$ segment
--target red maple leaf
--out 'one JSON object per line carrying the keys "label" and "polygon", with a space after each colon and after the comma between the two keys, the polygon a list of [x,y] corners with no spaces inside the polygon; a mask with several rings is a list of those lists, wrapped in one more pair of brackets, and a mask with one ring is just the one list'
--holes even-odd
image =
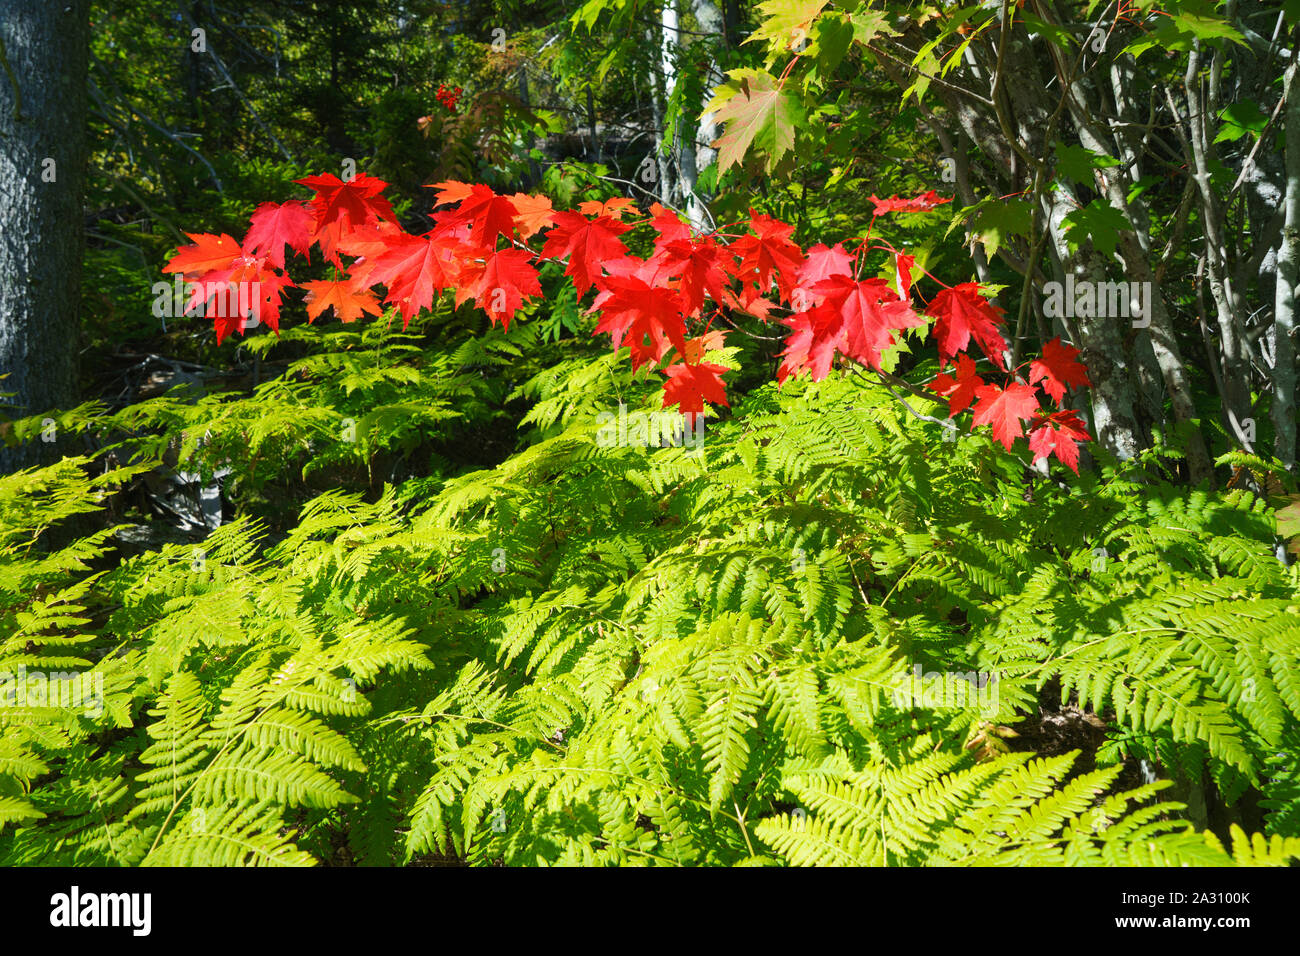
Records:
{"label": "red maple leaf", "polygon": [[162,272],[181,273],[187,277],[201,277],[231,269],[234,259],[245,255],[239,243],[229,235],[187,234],[194,244],[178,248],[177,252],[163,268]]}
{"label": "red maple leaf", "polygon": [[395,215],[389,202],[380,194],[389,183],[360,172],[347,182],[330,173],[294,181],[312,189],[315,193],[312,203],[317,230],[336,223],[345,231],[349,228],[384,219],[395,221]]}
{"label": "red maple leaf", "polygon": [[1029,379],[1030,383],[1037,383],[1041,380],[1044,391],[1053,398],[1058,405],[1062,402],[1067,386],[1082,387],[1091,385],[1085,366],[1076,360],[1081,351],[1063,343],[1059,337],[1046,343],[1043,348],[1041,358],[1034,360],[1031,364]]}
{"label": "red maple leaf", "polygon": [[778,380],[782,382],[791,375],[807,369],[815,382],[828,374],[835,350],[879,371],[882,350],[895,343],[894,333],[904,328],[925,326],[925,320],[914,312],[909,303],[900,299],[883,279],[875,278],[857,281],[850,275],[836,273],[819,281],[811,290],[821,300],[818,305],[790,317],[784,323],[793,330],[787,338]]}
{"label": "red maple leaf", "polygon": [[460,246],[470,258],[480,257],[485,250],[471,242],[473,224],[456,216],[456,210],[444,210],[431,213],[435,225],[426,235],[445,244],[449,249]]}
{"label": "red maple leaf", "polygon": [[554,222],[554,211],[551,200],[545,196],[534,196],[523,193],[515,193],[509,198],[516,211],[515,220],[521,239],[526,240]]}
{"label": "red maple leaf", "polygon": [[844,250],[842,243],[837,243],[834,247],[818,244],[810,248],[796,275],[797,285],[791,297],[796,312],[803,311],[814,304],[813,287],[822,280],[837,275],[852,277],[854,270],[854,258]]}
{"label": "red maple leaf", "polygon": [[656,241],[656,246],[674,241],[691,238],[691,227],[681,219],[679,215],[656,202],[650,208],[652,226],[659,233],[659,237]]}
{"label": "red maple leaf", "polygon": [[898,291],[901,299],[909,299],[912,283],[911,271],[915,265],[915,257],[904,253],[898,253],[895,257],[895,266],[898,284]]}
{"label": "red maple leaf", "polygon": [[253,283],[252,298],[256,302],[254,316],[278,334],[280,313],[283,290],[295,286],[288,276],[266,267],[264,261],[259,263],[255,276],[250,272],[250,279]]}
{"label": "red maple leaf", "polygon": [[403,316],[404,328],[420,309],[430,307],[436,295],[456,283],[457,270],[444,244],[440,240],[403,234],[392,238],[388,250],[376,259],[367,277],[367,284],[382,283],[388,287],[388,294],[383,301],[397,304]]}
{"label": "red maple leaf", "polygon": [[1092,441],[1085,424],[1073,409],[1065,409],[1046,416],[1039,414],[1030,427],[1029,446],[1037,461],[1054,452],[1059,460],[1077,474],[1079,458],[1078,443]]}
{"label": "red maple leaf", "polygon": [[975,397],[978,388],[985,385],[984,380],[976,374],[976,362],[967,354],[963,353],[957,357],[955,367],[957,374],[955,378],[945,373],[938,374],[930,384],[930,388],[941,396],[948,397],[950,418],[968,408]]}
{"label": "red maple leaf", "polygon": [[729,370],[724,366],[706,362],[673,364],[662,370],[668,379],[664,386],[663,409],[675,404],[686,417],[688,427],[694,427],[696,415],[703,413],[705,401],[715,404],[728,405],[721,375]]}
{"label": "red maple leaf", "polygon": [[[593,334],[606,332],[611,335],[615,349],[620,347],[625,336],[629,338],[633,367],[638,368],[647,361],[657,361],[665,355],[670,344],[683,354],[685,350],[685,320],[681,310],[680,296],[670,288],[651,285],[638,275],[609,276],[604,282],[605,289],[597,296],[592,308],[602,313]],[[648,347],[643,340],[648,337],[650,341]]]}
{"label": "red maple leaf", "polygon": [[699,364],[708,352],[724,349],[726,332],[714,329],[707,332],[700,336],[687,340],[683,357],[688,364]]}
{"label": "red maple leaf", "polygon": [[583,215],[599,217],[608,217],[621,221],[627,212],[636,210],[635,202],[630,198],[617,197],[605,201],[591,200],[580,202],[578,208]]}
{"label": "red maple leaf", "polygon": [[538,295],[542,292],[537,271],[531,264],[531,254],[528,250],[510,249],[490,253],[482,263],[475,262],[462,269],[456,297],[457,306],[472,295],[478,306],[487,313],[493,324],[500,323],[507,332],[509,323],[527,295]]}
{"label": "red maple leaf", "polygon": [[825,296],[824,307],[837,311],[842,321],[842,340],[835,346],[845,355],[878,370],[882,351],[895,342],[893,332],[909,327],[921,327],[928,323],[914,312],[909,304],[900,299],[884,280],[878,278],[856,281],[851,276],[833,275],[817,283],[813,291]]}
{"label": "red maple leaf", "polygon": [[228,268],[210,271],[193,281],[189,288],[189,301],[186,308],[187,314],[200,313],[213,320],[218,345],[233,331],[242,334],[247,325],[264,323],[277,333],[283,289],[293,285],[288,277],[268,267],[264,257],[240,256],[232,260]]}
{"label": "red maple leaf", "polygon": [[445,222],[450,225],[471,224],[470,243],[484,250],[494,250],[498,236],[512,237],[516,229],[517,208],[509,197],[497,195],[490,187],[483,185],[472,185],[467,195],[462,191],[463,183],[450,181],[438,184],[434,188],[441,188],[435,204],[453,201],[452,196],[460,197],[460,205],[446,215]]}
{"label": "red maple leaf", "polygon": [[776,303],[761,294],[753,286],[746,285],[741,287],[738,295],[732,293],[730,289],[724,288],[722,303],[728,308],[746,313],[760,319],[765,322],[771,318],[772,311],[778,307]]}
{"label": "red maple leaf", "polygon": [[602,275],[602,267],[607,261],[625,256],[628,249],[618,237],[632,227],[607,216],[591,220],[575,212],[562,211],[555,214],[555,226],[548,231],[542,253],[544,257],[560,259],[569,256],[569,262],[564,273],[571,277],[579,297],[591,288]]}
{"label": "red maple leaf", "polygon": [[875,204],[874,216],[879,216],[895,212],[913,213],[930,211],[939,205],[950,202],[951,198],[941,198],[931,190],[918,196],[906,199],[895,196],[882,200],[873,195],[868,198]]}
{"label": "red maple leaf", "polygon": [[359,289],[373,284],[368,278],[376,260],[391,248],[394,241],[401,242],[399,237],[407,235],[398,225],[385,221],[380,221],[351,230],[338,242],[337,251],[345,255],[359,257],[350,265],[349,276],[354,287]]}
{"label": "red maple leaf", "polygon": [[347,245],[350,238],[354,233],[354,227],[344,219],[320,225],[313,234],[313,241],[318,244],[325,258],[336,266],[341,268],[342,264],[339,254],[342,248]]}
{"label": "red maple leaf", "polygon": [[450,180],[430,185],[426,188],[434,188],[439,190],[434,202],[434,206],[450,203],[459,203],[473,194],[473,185],[459,181]]}
{"label": "red maple leaf", "polygon": [[973,423],[977,426],[987,424],[991,426],[993,437],[1010,450],[1015,440],[1023,435],[1021,421],[1031,419],[1039,410],[1036,390],[1030,385],[1017,382],[1004,389],[996,385],[984,385],[975,390],[978,401],[974,411]]}
{"label": "red maple leaf", "polygon": [[734,274],[746,281],[753,279],[760,293],[766,293],[775,274],[782,301],[790,301],[798,273],[804,262],[804,256],[800,247],[789,239],[794,227],[751,210],[750,224],[753,232],[742,236],[731,245],[731,252],[741,260]]}
{"label": "red maple leaf", "polygon": [[934,330],[942,365],[967,349],[973,337],[996,367],[1005,371],[1003,353],[1007,345],[998,328],[1006,320],[1003,310],[989,303],[979,292],[979,284],[968,282],[936,293],[925,312],[937,319]]}
{"label": "red maple leaf", "polygon": [[281,204],[267,202],[260,204],[250,218],[251,225],[244,239],[244,250],[252,255],[265,255],[272,266],[281,269],[285,267],[284,246],[288,246],[301,255],[308,256],[314,233],[314,217],[310,208],[303,202],[292,201]]}
{"label": "red maple leaf", "polygon": [[696,315],[702,308],[706,291],[716,304],[726,301],[725,283],[728,271],[735,267],[733,262],[711,238],[694,239],[681,239],[662,244],[650,260],[655,270],[653,284],[658,284],[661,278],[679,278],[684,312],[689,316]]}
{"label": "red maple leaf", "polygon": [[213,321],[217,345],[221,344],[227,336],[234,332],[242,334],[250,314],[250,310],[239,307],[236,289],[231,289],[227,292],[218,291],[216,282],[210,285],[205,284],[202,291],[193,294],[187,309],[187,314],[199,313]]}
{"label": "red maple leaf", "polygon": [[346,324],[366,314],[380,314],[381,308],[374,294],[368,289],[356,289],[350,280],[322,280],[305,282],[300,286],[308,292],[303,301],[307,308],[308,319],[311,323],[327,308],[332,308],[339,319]]}
{"label": "red maple leaf", "polygon": [[835,310],[823,304],[803,312],[798,313],[782,321],[792,330],[786,341],[786,346],[781,354],[783,361],[777,372],[778,382],[783,384],[786,379],[803,371],[809,371],[813,381],[819,381],[827,376],[833,360],[836,346],[841,337],[843,321]]}

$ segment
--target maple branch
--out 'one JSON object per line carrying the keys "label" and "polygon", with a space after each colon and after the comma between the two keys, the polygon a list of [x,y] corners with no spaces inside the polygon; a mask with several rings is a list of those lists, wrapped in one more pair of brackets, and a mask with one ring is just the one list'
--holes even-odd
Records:
{"label": "maple branch", "polygon": [[941,86],[990,108],[994,106],[993,102],[979,94],[951,83],[938,76],[930,74],[913,66],[916,51],[911,50],[903,43],[892,41],[900,48],[914,57],[912,61],[904,60],[872,43],[862,44],[870,51],[875,54],[892,60],[902,65],[910,72],[927,79]]}
{"label": "maple branch", "polygon": [[[366,274],[353,277],[366,288],[339,296],[340,279],[306,283],[309,320],[328,305],[345,321],[379,308],[371,287],[386,285],[385,302],[399,306],[405,325],[444,291],[456,287],[458,303],[471,296],[495,324],[507,327],[525,300],[543,294],[536,265],[569,259],[565,270],[580,297],[595,286],[602,318],[596,329],[632,346],[633,369],[663,358],[670,344],[681,359],[665,368],[664,407],[677,405],[687,417],[702,414],[705,403],[726,405],[724,367],[689,358],[689,323],[706,298],[730,299],[717,289],[729,274],[763,298],[776,280],[782,301],[795,300],[792,284],[825,276],[814,288],[835,300],[822,306],[851,324],[849,296],[859,296],[858,310],[901,300],[879,279],[858,281],[851,254],[822,247],[814,257],[789,238],[795,227],[751,210],[749,231],[701,236],[658,206],[655,218],[622,223],[623,214],[636,203],[628,197],[582,205],[579,212],[555,210],[547,197],[499,196],[489,186],[443,181],[434,205],[456,204],[428,235],[370,233],[369,226],[396,220],[390,204],[381,194],[388,183],[362,173],[348,181],[326,174],[297,180],[317,193],[310,206],[298,201],[260,206],[242,243],[228,235],[194,234],[195,244],[180,248],[164,269],[197,282],[207,276],[227,277],[234,268],[271,281],[269,326],[278,330],[282,287],[293,284],[281,272],[285,247],[302,254],[313,244],[332,249],[329,230],[337,227],[336,244],[356,232]],[[836,338],[846,330],[813,326],[795,333],[815,339],[810,343],[789,337],[783,372],[809,370],[817,381],[827,373],[809,350],[827,348],[850,360],[851,374],[867,374],[912,416],[953,434],[958,430],[953,413],[941,418],[919,411],[904,393],[935,406],[953,407],[931,391],[877,367],[879,347]],[[1076,471],[1076,442],[1090,440],[1072,411],[1043,415],[1034,386],[1022,382],[1003,389],[994,386],[974,417],[977,424],[992,424],[994,437],[1008,449],[1023,433],[1019,423],[1039,416],[1053,444],[1043,451],[1044,435],[1030,435],[1031,448],[1042,458],[1053,452]],[[1000,368],[1003,343],[993,328],[1003,322],[972,283],[941,289],[928,307],[931,313],[968,331]],[[1043,358],[1052,377],[1046,391],[1060,407],[1066,383],[1078,385],[1084,366],[1068,367],[1075,353],[1059,348]],[[653,260],[630,253],[619,235],[652,222],[660,234]],[[217,340],[243,328],[243,313],[227,305],[214,315]],[[932,208],[939,200],[932,191],[911,199],[875,200],[889,211]],[[633,180],[599,174],[594,178],[653,195]],[[751,338],[777,340],[739,327],[727,312],[717,311],[721,321]],[[534,250],[525,239],[549,227],[543,250]],[[904,327],[926,327],[926,322],[908,308]],[[871,246],[869,236],[858,249],[898,251],[884,241]],[[350,204],[359,207],[356,224],[347,213]],[[707,326],[694,343],[709,342]],[[731,264],[716,261],[725,248]],[[975,363],[963,354],[968,372]],[[942,356],[955,357],[941,344]]]}
{"label": "maple branch", "polygon": [[[911,414],[920,420],[936,424],[948,430],[956,430],[956,426],[951,417],[946,419],[941,419],[921,413],[914,409],[906,399],[893,388],[896,384],[918,397],[924,398],[937,404],[941,403],[937,397],[923,390],[911,383],[892,374],[872,369],[878,380],[903,407]],[[866,372],[862,366],[854,366],[856,373],[866,376]]]}
{"label": "maple branch", "polygon": [[784,342],[783,336],[768,336],[749,331],[729,316],[725,315],[720,315],[721,320],[734,330],[754,340],[776,342]]}
{"label": "maple branch", "polygon": [[[660,199],[657,194],[645,188],[634,181],[608,175],[594,174],[589,170],[583,169],[584,173],[598,179],[612,183],[624,184],[633,188],[657,202],[663,207],[676,213],[680,216],[687,216],[685,211]],[[567,160],[559,160],[543,164],[549,166],[557,166],[564,167],[572,164]],[[716,232],[716,223],[706,207],[705,211]]]}

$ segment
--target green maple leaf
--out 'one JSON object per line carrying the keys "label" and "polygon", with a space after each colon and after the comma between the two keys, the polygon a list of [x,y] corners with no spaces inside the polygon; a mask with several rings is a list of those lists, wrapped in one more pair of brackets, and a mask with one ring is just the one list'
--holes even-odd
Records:
{"label": "green maple leaf", "polygon": [[1072,211],[1064,217],[1063,222],[1067,228],[1067,242],[1072,251],[1077,249],[1087,238],[1091,238],[1094,247],[1100,252],[1108,256],[1114,254],[1120,233],[1130,227],[1122,212],[1116,209],[1103,199],[1094,199],[1085,207]]}
{"label": "green maple leaf", "polygon": [[1268,122],[1268,116],[1262,112],[1255,102],[1247,100],[1227,106],[1219,115],[1223,124],[1213,142],[1234,141],[1248,134],[1260,135]]}
{"label": "green maple leaf", "polygon": [[1094,180],[1093,173],[1094,169],[1119,165],[1119,161],[1113,157],[1091,151],[1081,146],[1067,145],[1057,142],[1054,147],[1057,156],[1056,173],[1078,183],[1091,185]]}
{"label": "green maple leaf", "polygon": [[1194,12],[1190,9],[1162,16],[1154,28],[1144,37],[1128,45],[1123,52],[1129,53],[1136,58],[1149,49],[1186,52],[1199,40],[1216,46],[1226,40],[1245,46],[1245,40],[1241,33],[1208,5],[1197,5],[1203,12]]}
{"label": "green maple leaf", "polygon": [[762,71],[742,68],[731,73],[732,79],[717,90],[706,111],[714,112],[718,122],[726,123],[726,132],[713,144],[719,149],[718,164],[719,173],[740,162],[751,149],[762,149],[766,154],[766,166],[770,171],[783,156],[793,148],[795,126],[804,118],[801,100],[784,90],[776,78]]}
{"label": "green maple leaf", "polygon": [[761,25],[745,42],[770,40],[780,47],[786,48],[806,42],[810,33],[810,23],[825,7],[829,0],[767,0],[757,6],[764,17]]}
{"label": "green maple leaf", "polygon": [[819,19],[815,25],[817,66],[818,73],[824,76],[829,76],[844,58],[854,37],[854,27],[852,21],[842,14],[827,14]]}
{"label": "green maple leaf", "polygon": [[1006,239],[1012,236],[1028,236],[1032,226],[1032,207],[1027,201],[1019,198],[989,198],[957,211],[948,229],[949,234],[959,223],[966,222],[970,236],[982,243],[988,257],[992,258]]}
{"label": "green maple leaf", "polygon": [[894,36],[897,32],[891,27],[891,18],[886,12],[868,9],[855,12],[851,16],[854,32],[854,41],[864,45],[868,44],[878,36]]}

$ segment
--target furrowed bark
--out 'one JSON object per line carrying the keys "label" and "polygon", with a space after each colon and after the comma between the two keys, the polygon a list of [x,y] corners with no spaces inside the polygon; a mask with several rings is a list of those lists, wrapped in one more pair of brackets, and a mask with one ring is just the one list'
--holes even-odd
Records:
{"label": "furrowed bark", "polygon": [[[86,155],[86,86],[89,37],[89,0],[5,0],[0,26],[5,68],[0,73],[0,375],[0,391],[16,393],[8,401],[10,415],[22,417],[73,404],[76,398],[76,365],[83,234],[82,198]],[[0,472],[35,464],[54,447],[52,440],[11,449],[0,447]]]}

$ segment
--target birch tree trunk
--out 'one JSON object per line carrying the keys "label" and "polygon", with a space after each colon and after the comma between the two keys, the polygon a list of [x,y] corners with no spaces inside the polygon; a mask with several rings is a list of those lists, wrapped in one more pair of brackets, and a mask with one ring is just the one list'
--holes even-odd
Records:
{"label": "birch tree trunk", "polygon": [[[701,194],[698,185],[698,174],[716,163],[717,151],[711,144],[720,137],[721,131],[712,113],[704,112],[682,142],[681,164],[687,216],[696,232],[710,231],[713,225],[704,208],[710,197]],[[717,5],[710,0],[692,0],[691,7],[699,33],[713,36],[720,40],[724,38],[725,25],[722,13]],[[705,60],[706,75],[703,84],[706,92],[723,81],[724,76],[715,59],[711,56]]]}
{"label": "birch tree trunk", "polygon": [[655,156],[658,173],[658,179],[656,193],[660,202],[670,207],[673,203],[673,171],[671,157],[671,144],[666,142],[666,112],[675,76],[672,53],[671,40],[677,29],[676,9],[671,0],[666,0],[662,6],[658,34],[652,36],[657,43],[658,61],[651,86],[652,92]]}

